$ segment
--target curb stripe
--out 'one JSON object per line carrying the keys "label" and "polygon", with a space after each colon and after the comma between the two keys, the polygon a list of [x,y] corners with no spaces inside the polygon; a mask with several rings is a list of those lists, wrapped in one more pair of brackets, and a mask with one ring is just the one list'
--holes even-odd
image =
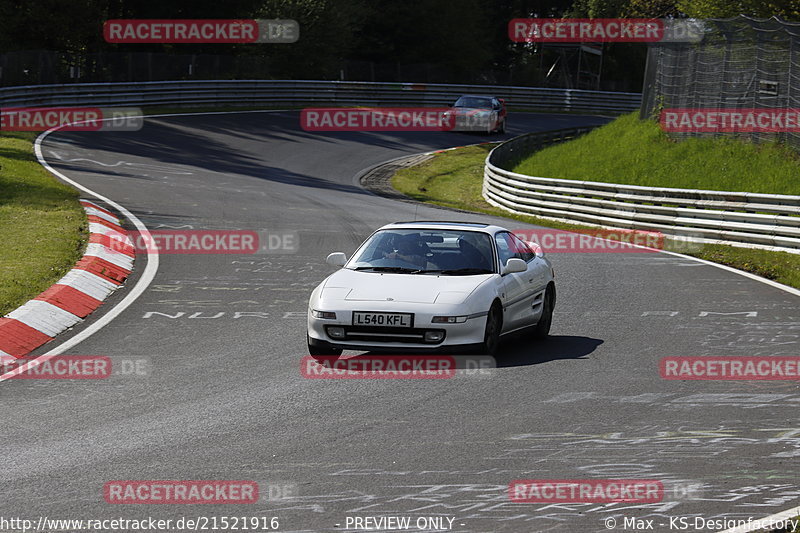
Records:
{"label": "curb stripe", "polygon": [[118,252],[101,244],[95,243],[88,243],[84,257],[97,257],[115,265],[122,269],[127,270],[127,274],[132,270],[133,264],[133,257]]}
{"label": "curb stripe", "polygon": [[80,202],[83,206],[92,208],[99,211],[116,218],[116,216],[112,212],[96,203],[91,201],[82,199]]}
{"label": "curb stripe", "polygon": [[125,233],[125,230],[120,226],[102,218],[92,215],[88,215],[88,219],[90,223],[96,223],[107,227],[120,233]]}
{"label": "curb stripe", "polygon": [[84,256],[75,266],[76,269],[88,271],[116,284],[120,285],[131,271],[123,269],[116,265],[96,256]]}
{"label": "curb stripe", "polygon": [[101,211],[93,207],[83,206],[88,216],[95,216],[99,218],[103,219],[116,225],[119,225],[120,222],[118,218],[114,216],[103,211]]}
{"label": "curb stripe", "polygon": [[94,233],[90,234],[89,243],[99,244],[111,250],[112,252],[126,255],[133,258],[135,254],[134,246],[130,243],[130,239],[126,239],[126,241],[116,239],[109,235]]}
{"label": "curb stripe", "polygon": [[102,301],[111,293],[118,288],[117,284],[85,270],[73,269],[66,274],[57,284],[70,286],[82,292],[95,299]]}
{"label": "curb stripe", "polygon": [[53,338],[17,320],[6,318],[0,318],[0,349],[5,353],[17,358],[22,357],[34,349],[52,339]]}
{"label": "curb stripe", "polygon": [[90,222],[89,225],[89,229],[90,233],[95,234],[108,236],[113,239],[124,241],[127,239],[127,233],[118,231],[112,229],[107,226],[98,223]]}
{"label": "curb stripe", "polygon": [[7,315],[7,318],[16,320],[30,327],[51,338],[55,336],[69,327],[81,321],[79,317],[60,308],[48,302],[37,300],[31,300]]}
{"label": "curb stripe", "polygon": [[46,302],[62,309],[80,318],[84,318],[101,305],[102,301],[93,297],[71,286],[55,284],[35,298],[35,300]]}

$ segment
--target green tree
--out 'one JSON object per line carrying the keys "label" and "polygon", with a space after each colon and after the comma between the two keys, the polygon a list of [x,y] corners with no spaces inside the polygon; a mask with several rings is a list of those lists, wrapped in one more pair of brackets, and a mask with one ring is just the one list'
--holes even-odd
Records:
{"label": "green tree", "polygon": [[677,8],[687,16],[697,18],[727,18],[736,16],[741,14],[761,18],[766,18],[774,16],[778,16],[787,20],[800,20],[800,0],[677,0]]}
{"label": "green tree", "polygon": [[290,44],[242,45],[241,53],[260,56],[268,59],[275,72],[281,73],[282,77],[301,79],[321,78],[326,79],[338,78],[342,60],[358,49],[361,31],[368,11],[368,0],[263,0],[254,14],[254,18],[271,19],[295,19],[299,25],[300,36],[297,42]]}
{"label": "green tree", "polygon": [[657,18],[678,17],[682,14],[677,5],[677,0],[629,0],[623,9],[622,16],[633,18]]}
{"label": "green tree", "polygon": [[572,6],[567,13],[567,16],[574,18],[611,18],[621,16],[628,0],[575,0]]}

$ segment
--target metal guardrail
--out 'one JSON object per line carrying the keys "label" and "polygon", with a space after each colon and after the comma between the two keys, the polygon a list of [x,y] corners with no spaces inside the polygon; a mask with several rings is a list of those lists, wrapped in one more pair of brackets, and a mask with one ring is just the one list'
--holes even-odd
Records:
{"label": "metal guardrail", "polygon": [[[526,176],[505,170],[536,149],[581,135],[592,128],[572,129],[530,134],[506,142],[492,151],[486,160],[483,196],[492,204],[514,212],[594,225],[654,230],[703,242],[718,242],[800,252],[800,197],[762,194],[658,188]],[[562,89],[497,86],[336,81],[227,80],[223,81],[182,81],[49,85],[0,88],[0,107],[57,106],[174,106],[223,105],[238,106],[273,105],[290,107],[323,104],[353,105],[438,106],[450,104],[461,94],[495,95],[506,99],[509,106],[517,109],[620,113],[639,109],[641,94]]]}
{"label": "metal guardrail", "polygon": [[640,108],[641,94],[578,90],[486,85],[460,85],[335,81],[239,80],[219,81],[182,81],[46,85],[0,88],[0,107],[53,106],[150,106],[222,105],[237,106],[272,105],[291,107],[319,104],[361,105],[440,106],[449,104],[462,94],[494,95],[506,99],[509,107],[524,110],[548,110],[617,113],[629,112]]}
{"label": "metal guardrail", "polygon": [[504,143],[492,150],[486,160],[484,171],[483,196],[489,203],[511,212],[595,226],[657,231],[693,242],[709,242],[800,253],[800,196],[652,187],[528,176],[507,170],[542,146],[574,138],[592,128],[582,128],[527,134]]}

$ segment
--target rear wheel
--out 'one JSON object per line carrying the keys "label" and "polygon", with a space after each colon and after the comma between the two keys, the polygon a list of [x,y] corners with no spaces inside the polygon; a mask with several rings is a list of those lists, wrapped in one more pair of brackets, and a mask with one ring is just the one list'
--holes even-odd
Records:
{"label": "rear wheel", "polygon": [[548,337],[552,322],[553,313],[555,304],[555,290],[552,284],[546,288],[543,305],[542,314],[533,331],[533,337],[537,339],[544,339]]}
{"label": "rear wheel", "polygon": [[482,347],[482,351],[491,356],[496,356],[500,342],[500,335],[502,328],[502,309],[496,302],[490,309],[487,318],[484,337],[484,341]]}
{"label": "rear wheel", "polygon": [[506,119],[504,118],[501,123],[497,131],[501,134],[505,134],[506,132]]}
{"label": "rear wheel", "polygon": [[307,338],[308,350],[310,355],[315,357],[326,356],[340,356],[343,350],[323,345],[322,346],[316,345],[312,345],[311,338],[307,334]]}

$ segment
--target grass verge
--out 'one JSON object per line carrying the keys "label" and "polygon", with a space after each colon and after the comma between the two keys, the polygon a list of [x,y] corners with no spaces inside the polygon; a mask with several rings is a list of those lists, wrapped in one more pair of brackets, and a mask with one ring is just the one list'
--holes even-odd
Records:
{"label": "grass verge", "polygon": [[34,155],[32,144],[38,133],[2,132],[0,136],[0,244],[0,316],[4,315],[46,289],[70,270],[83,253],[88,234],[86,216],[78,201],[78,192],[57,180],[38,163]]}
{"label": "grass verge", "polygon": [[513,171],[529,175],[648,186],[800,195],[800,155],[787,146],[777,143],[755,144],[731,137],[713,138],[689,138],[679,142],[670,139],[655,121],[640,121],[637,114],[628,114],[571,142],[551,146],[535,153],[518,164]]}
{"label": "grass verge", "polygon": [[[482,197],[483,167],[486,156],[495,144],[466,147],[439,153],[430,160],[414,167],[398,171],[391,182],[395,189],[415,200],[442,206],[509,218],[523,222],[552,228],[568,230],[595,229],[589,226],[563,223],[531,216],[521,216],[512,214],[488,204]],[[686,251],[686,244],[667,239],[664,249],[682,253],[749,272],[800,289],[800,254],[795,254],[711,244],[697,244],[692,251]]]}

